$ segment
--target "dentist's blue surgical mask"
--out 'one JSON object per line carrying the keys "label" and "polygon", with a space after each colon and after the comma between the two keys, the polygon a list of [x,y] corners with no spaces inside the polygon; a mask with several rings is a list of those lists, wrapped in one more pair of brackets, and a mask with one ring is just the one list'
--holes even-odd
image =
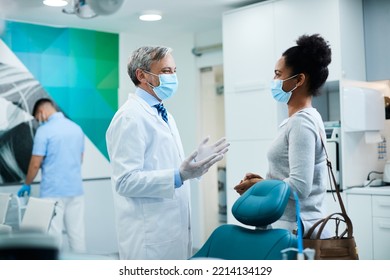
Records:
{"label": "dentist's blue surgical mask", "polygon": [[297,87],[297,85],[292,89],[290,91],[286,92],[283,90],[283,82],[293,78],[299,75],[300,74],[296,74],[296,75],[290,77],[284,80],[276,79],[272,80],[271,83],[271,89],[272,95],[275,100],[279,102],[286,103],[286,105],[289,101],[292,95],[292,93]]}
{"label": "dentist's blue surgical mask", "polygon": [[157,96],[159,99],[164,100],[169,98],[174,95],[178,87],[178,81],[176,73],[170,74],[163,74],[157,75],[153,73],[143,70],[146,72],[155,76],[159,76],[159,86],[156,87],[149,83],[148,83],[152,88],[154,92]]}

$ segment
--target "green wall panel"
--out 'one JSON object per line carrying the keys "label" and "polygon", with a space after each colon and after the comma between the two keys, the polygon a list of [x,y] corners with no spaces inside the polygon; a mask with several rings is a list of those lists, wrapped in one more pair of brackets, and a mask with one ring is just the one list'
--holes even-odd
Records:
{"label": "green wall panel", "polygon": [[78,123],[83,129],[85,133],[102,153],[108,158],[105,140],[105,132],[118,106],[118,91],[119,79],[118,64],[119,38],[118,34],[70,28],[59,28],[8,21],[6,25],[6,32],[1,36],[3,40],[32,74],[68,117]]}

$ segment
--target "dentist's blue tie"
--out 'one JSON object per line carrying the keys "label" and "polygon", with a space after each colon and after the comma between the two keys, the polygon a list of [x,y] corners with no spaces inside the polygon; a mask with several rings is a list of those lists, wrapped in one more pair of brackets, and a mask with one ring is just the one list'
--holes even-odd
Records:
{"label": "dentist's blue tie", "polygon": [[166,122],[168,122],[168,118],[166,110],[162,103],[160,103],[153,106],[153,107],[157,108],[158,113],[161,115],[162,119]]}

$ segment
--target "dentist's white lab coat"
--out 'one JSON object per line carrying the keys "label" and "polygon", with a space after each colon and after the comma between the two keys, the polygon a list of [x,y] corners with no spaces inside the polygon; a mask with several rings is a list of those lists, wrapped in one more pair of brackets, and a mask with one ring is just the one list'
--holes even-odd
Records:
{"label": "dentist's white lab coat", "polygon": [[173,116],[168,113],[169,125],[158,115],[157,110],[135,94],[130,94],[128,100],[117,112],[113,118],[106,134],[107,146],[112,168],[112,184],[113,188],[120,259],[186,259],[191,256],[192,242],[190,223],[190,196],[189,181],[187,181],[179,188],[174,188],[174,169],[179,167],[185,158],[181,141]]}

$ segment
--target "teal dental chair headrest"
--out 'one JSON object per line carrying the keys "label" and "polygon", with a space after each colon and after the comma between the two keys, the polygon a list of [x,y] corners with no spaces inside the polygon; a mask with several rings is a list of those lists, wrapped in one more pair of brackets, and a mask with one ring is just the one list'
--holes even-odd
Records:
{"label": "teal dental chair headrest", "polygon": [[256,183],[250,188],[240,197],[237,199],[232,208],[232,214],[238,221],[246,225],[261,227],[269,225],[276,221],[282,216],[288,201],[290,194],[290,188],[286,182],[279,180],[263,180]]}

